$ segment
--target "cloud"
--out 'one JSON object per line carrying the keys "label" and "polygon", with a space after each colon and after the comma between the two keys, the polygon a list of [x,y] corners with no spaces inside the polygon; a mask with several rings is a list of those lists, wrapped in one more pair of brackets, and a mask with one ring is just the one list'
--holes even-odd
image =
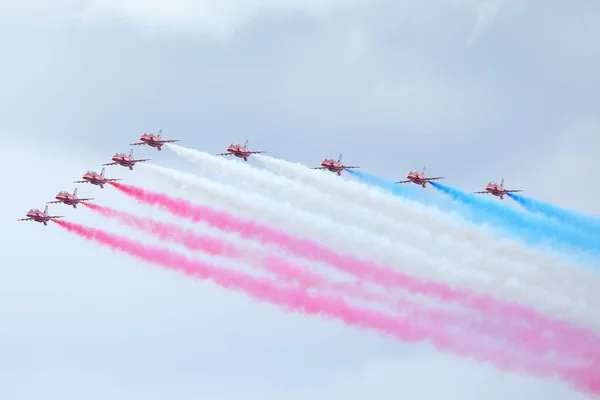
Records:
{"label": "cloud", "polygon": [[476,17],[474,26],[472,31],[467,41],[468,45],[472,44],[481,33],[492,24],[501,7],[502,3],[500,0],[480,0],[476,7]]}
{"label": "cloud", "polygon": [[297,12],[318,16],[358,5],[366,6],[368,2],[357,0],[345,2],[334,0],[312,0],[304,1],[294,0],[282,2],[277,2],[270,0],[179,0],[171,1],[155,0],[151,1],[131,0],[120,1],[112,0],[92,0],[86,10],[87,15],[94,14],[98,16],[104,14],[122,16],[143,27],[166,27],[176,30],[182,29],[192,30],[219,35],[227,35],[234,32],[260,16],[286,16]]}
{"label": "cloud", "polygon": [[[60,189],[70,190],[79,174],[106,161],[112,152],[125,150],[140,132],[162,128],[166,136],[182,139],[184,145],[216,153],[232,141],[245,140],[275,156],[311,164],[340,153],[370,173],[396,178],[421,165],[446,177],[448,182],[469,190],[502,177],[528,194],[599,213],[598,205],[587,201],[600,195],[589,174],[600,167],[593,148],[597,147],[598,52],[591,51],[595,24],[580,30],[581,20],[595,21],[599,14],[597,4],[552,2],[542,10],[528,4],[516,11],[506,6],[488,34],[477,37],[477,46],[463,46],[473,25],[473,1],[279,2],[277,8],[265,2],[215,3],[145,2],[32,1],[3,2],[0,31],[4,62],[0,66],[3,117],[4,185],[2,228],[4,261],[0,266],[0,355],[0,398],[34,398],[60,392],[65,400],[97,393],[99,398],[145,398],[199,397],[280,399],[286,397],[322,399],[376,397],[383,400],[403,396],[423,398],[518,398],[577,399],[583,397],[560,383],[509,374],[437,353],[428,346],[403,344],[330,321],[294,315],[118,255],[53,228],[13,221],[31,207],[40,207]],[[147,214],[155,213],[110,191],[82,185],[80,191],[104,204]],[[55,205],[49,208],[71,219],[117,231],[123,229],[86,211]],[[153,162],[198,173],[169,153],[140,149],[135,155],[153,158]],[[155,188],[159,184],[136,171],[115,168],[111,173]],[[205,37],[228,39],[208,42]]]}

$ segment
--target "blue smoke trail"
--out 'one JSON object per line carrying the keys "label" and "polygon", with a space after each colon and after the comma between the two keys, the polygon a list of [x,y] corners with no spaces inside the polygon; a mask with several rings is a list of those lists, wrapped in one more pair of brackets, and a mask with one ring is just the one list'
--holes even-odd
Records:
{"label": "blue smoke trail", "polygon": [[345,169],[346,172],[357,178],[361,181],[370,185],[376,186],[386,190],[397,196],[400,196],[410,198],[415,198],[420,197],[415,191],[409,190],[413,188],[400,187],[397,183],[396,185],[393,180],[382,178],[377,177],[364,172],[352,169]]}
{"label": "blue smoke trail", "polygon": [[584,229],[588,230],[590,234],[597,235],[600,233],[600,218],[596,216],[583,214],[576,211],[563,208],[544,201],[538,200],[525,196],[512,193],[507,193],[507,195],[516,201],[529,211],[542,214],[548,217],[556,219],[580,229]]}
{"label": "blue smoke trail", "polygon": [[508,233],[517,234],[527,242],[534,244],[548,243],[551,239],[556,239],[572,247],[600,254],[600,241],[593,237],[571,227],[541,216],[524,213],[499,202],[468,193],[456,188],[433,181],[429,183],[437,189],[469,207],[473,211],[483,213],[479,216],[492,221]]}
{"label": "blue smoke trail", "polygon": [[375,186],[391,193],[392,195],[414,200],[431,205],[435,205],[450,211],[464,211],[448,202],[440,200],[438,196],[434,197],[424,189],[413,185],[405,184],[403,185],[397,184],[392,180],[386,178],[382,178],[360,171],[352,169],[345,169],[349,174],[355,177],[360,181],[369,185]]}

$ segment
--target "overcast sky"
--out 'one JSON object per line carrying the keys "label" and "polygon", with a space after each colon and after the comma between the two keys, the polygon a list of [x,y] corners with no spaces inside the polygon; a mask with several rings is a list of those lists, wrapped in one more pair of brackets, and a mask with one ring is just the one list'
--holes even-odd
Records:
{"label": "overcast sky", "polygon": [[[430,174],[447,176],[446,183],[478,191],[489,181],[504,179],[507,187],[527,190],[525,194],[598,214],[596,174],[600,166],[600,2],[592,0],[500,1],[454,0],[167,0],[3,0],[0,4],[0,98],[3,151],[2,241],[5,260],[0,266],[0,397],[8,399],[160,399],[183,398],[234,399],[445,399],[584,399],[562,383],[503,373],[492,368],[438,353],[426,345],[409,345],[317,317],[298,316],[116,254],[48,225],[13,222],[32,207],[42,208],[60,190],[72,190],[86,169],[96,169],[116,151],[126,151],[141,132],[162,129],[165,136],[182,139],[182,144],[214,153],[249,138],[251,146],[275,156],[312,165],[343,152],[345,161],[380,176],[398,180],[409,170],[426,166]],[[150,213],[110,189],[80,185],[79,196],[94,197],[103,204]],[[50,211],[79,222],[126,232],[83,209],[51,204]],[[158,164],[195,171],[169,152],[137,147],[136,155],[153,158]],[[158,185],[140,171],[110,166],[106,174],[151,187]]]}

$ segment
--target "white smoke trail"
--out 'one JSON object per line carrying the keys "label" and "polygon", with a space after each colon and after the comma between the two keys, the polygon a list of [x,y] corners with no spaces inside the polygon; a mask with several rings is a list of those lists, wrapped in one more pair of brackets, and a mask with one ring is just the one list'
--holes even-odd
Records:
{"label": "white smoke trail", "polygon": [[480,251],[492,256],[514,263],[522,263],[531,268],[538,266],[545,272],[552,270],[567,270],[600,284],[600,279],[584,266],[553,258],[537,249],[525,247],[517,241],[506,238],[499,238],[482,229],[475,229],[464,221],[454,217],[433,206],[427,206],[415,201],[392,195],[383,189],[360,182],[342,179],[328,172],[313,170],[303,165],[262,155],[255,156],[275,172],[287,178],[315,188],[339,201],[347,201],[368,209],[381,211],[395,220],[402,220],[416,225],[431,226],[431,221],[436,221],[435,228],[440,232],[450,235],[460,242],[477,246],[472,251]]}
{"label": "white smoke trail", "polygon": [[[165,168],[145,163],[143,167],[161,177],[174,186],[199,194],[211,205],[217,203],[228,209],[240,210],[255,218],[312,239],[317,240],[337,250],[351,253],[378,262],[394,266],[403,271],[418,277],[447,282],[478,292],[484,291],[501,298],[520,302],[543,312],[556,314],[575,321],[590,324],[600,327],[597,309],[581,308],[570,294],[548,296],[544,288],[525,287],[516,280],[511,280],[501,271],[492,270],[479,272],[453,264],[433,264],[423,259],[412,260],[408,256],[386,237],[366,233],[357,228],[336,223],[328,218],[297,209],[286,203],[275,201],[265,196],[239,190],[234,187]],[[429,246],[433,247],[437,243],[431,242]],[[494,279],[489,279],[489,275],[494,275]]]}
{"label": "white smoke trail", "polygon": [[[343,181],[335,176],[301,166],[297,169],[310,175],[312,186],[281,177],[267,171],[253,168],[244,163],[233,162],[202,152],[171,144],[171,149],[184,158],[214,172],[226,181],[234,180],[246,183],[254,191],[265,195],[270,198],[288,202],[300,208],[323,212],[339,221],[392,239],[405,258],[430,265],[434,262],[489,272],[494,271],[496,279],[518,278],[521,283],[559,293],[569,290],[569,281],[579,290],[571,292],[570,298],[581,296],[581,303],[595,304],[600,296],[592,285],[582,287],[578,282],[594,281],[600,284],[600,280],[590,272],[529,251],[517,242],[508,239],[500,241],[480,229],[475,229],[457,221],[453,223],[452,219],[430,207],[424,208],[441,218],[429,218],[430,214],[418,221],[410,218],[414,207],[423,207],[420,203],[413,202],[401,208],[376,210],[380,203],[380,190],[366,185]],[[355,191],[361,190],[361,194],[347,192],[337,198],[328,195],[340,187],[347,188],[353,184],[357,186]],[[355,202],[356,197],[365,194],[374,201],[374,207],[366,207]],[[398,198],[383,194],[382,198],[398,203]],[[272,157],[257,156],[262,160],[267,160],[271,164]],[[389,212],[403,211],[391,219]],[[328,194],[321,191],[326,186],[330,189]],[[293,169],[296,165],[283,161],[283,165],[290,164]]]}

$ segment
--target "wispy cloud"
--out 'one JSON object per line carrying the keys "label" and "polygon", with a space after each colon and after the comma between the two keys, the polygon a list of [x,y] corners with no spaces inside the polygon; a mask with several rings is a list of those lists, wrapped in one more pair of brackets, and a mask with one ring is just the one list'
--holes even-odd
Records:
{"label": "wispy cloud", "polygon": [[485,30],[492,24],[502,5],[503,4],[501,0],[483,0],[478,3],[476,9],[476,17],[474,26],[469,37],[467,41],[467,45],[471,45],[481,34]]}
{"label": "wispy cloud", "polygon": [[373,1],[365,0],[288,0],[284,1],[262,0],[175,0],[171,1],[157,0],[152,1],[136,0],[91,0],[85,11],[86,19],[90,20],[98,18],[116,16],[123,17],[140,27],[166,27],[174,31],[182,30],[200,32],[215,38],[224,38],[229,37],[241,28],[260,16],[275,16],[280,17],[297,13],[301,13],[313,16],[322,16],[341,9],[372,6]]}

